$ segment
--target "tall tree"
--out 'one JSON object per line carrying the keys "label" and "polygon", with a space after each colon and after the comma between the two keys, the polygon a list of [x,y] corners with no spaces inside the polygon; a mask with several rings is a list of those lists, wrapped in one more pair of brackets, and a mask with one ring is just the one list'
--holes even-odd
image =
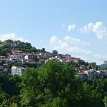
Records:
{"label": "tall tree", "polygon": [[58,51],[57,50],[53,50],[52,54],[53,52],[53,55],[58,55]]}
{"label": "tall tree", "polygon": [[[41,68],[35,69],[27,69],[27,70],[22,76],[22,82],[21,87],[22,85],[21,96],[21,104],[24,106],[30,106],[35,107],[33,106],[42,107],[49,107],[45,105],[48,105],[55,104],[55,105],[63,107],[68,106],[71,101],[71,97],[69,96],[71,92],[70,90],[72,89],[73,91],[75,88],[75,93],[79,88],[79,84],[76,84],[79,82],[76,82],[77,80],[74,81],[73,79],[75,78],[74,75],[74,70],[71,66],[62,64],[62,63],[55,61],[50,61],[48,62],[40,67]],[[73,99],[75,95],[74,96],[72,92],[72,100],[75,100]],[[75,85],[76,86],[73,86],[73,82]],[[53,107],[55,107],[54,105]],[[73,104],[73,101],[72,102]]]}

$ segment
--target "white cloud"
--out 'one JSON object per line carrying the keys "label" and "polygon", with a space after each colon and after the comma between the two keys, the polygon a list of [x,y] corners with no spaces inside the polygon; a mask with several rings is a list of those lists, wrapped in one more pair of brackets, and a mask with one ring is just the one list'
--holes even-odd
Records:
{"label": "white cloud", "polygon": [[95,33],[98,39],[103,39],[101,38],[107,37],[107,29],[104,25],[103,22],[96,22],[95,24],[93,23],[89,23],[89,24],[84,26],[84,27],[80,29],[82,31],[80,32],[89,33]]}
{"label": "white cloud", "polygon": [[70,46],[81,46],[88,45],[86,46],[90,45],[90,43],[82,41],[79,39],[68,36],[63,37],[65,38],[60,39],[55,36],[53,36],[50,38],[50,42],[51,46],[59,48],[58,47],[64,48],[68,48]]}
{"label": "white cloud", "polygon": [[75,24],[72,24],[68,25],[68,32],[70,32],[74,30],[75,30],[76,26]]}
{"label": "white cloud", "polygon": [[81,55],[85,53],[86,54],[92,53],[89,51],[81,48],[83,47],[91,45],[90,44],[90,43],[82,41],[80,39],[69,37],[71,36],[66,36],[61,39],[57,38],[56,36],[52,36],[50,39],[50,44],[52,48],[58,50],[59,52],[66,53],[71,53],[78,56],[78,55],[82,54]]}
{"label": "white cloud", "polygon": [[9,39],[14,40],[19,40],[24,42],[28,42],[29,41],[25,39],[19,36],[18,37],[15,33],[12,33],[8,34],[4,34],[0,35],[0,40],[4,41],[5,40]]}
{"label": "white cloud", "polygon": [[51,49],[55,49],[58,50],[59,54],[60,53],[66,54],[67,53],[72,55],[70,56],[79,57],[84,60],[88,62],[97,62],[97,64],[102,64],[105,59],[107,59],[107,55],[104,54],[102,55],[96,52],[90,51],[92,50],[87,50],[87,47],[91,44],[86,42],[80,40],[80,39],[69,37],[71,36],[66,36],[60,39],[56,36],[52,36],[50,39],[50,41]]}
{"label": "white cloud", "polygon": [[86,55],[87,55],[93,52],[86,50],[81,47],[83,46],[87,46],[90,44],[88,43],[87,43],[83,41],[80,40],[80,39],[69,37],[71,36],[66,36],[62,39],[58,39],[56,36],[52,36],[50,39],[50,43],[52,48],[57,50],[62,53],[66,53],[64,54],[68,53],[77,57],[78,57],[85,54]]}

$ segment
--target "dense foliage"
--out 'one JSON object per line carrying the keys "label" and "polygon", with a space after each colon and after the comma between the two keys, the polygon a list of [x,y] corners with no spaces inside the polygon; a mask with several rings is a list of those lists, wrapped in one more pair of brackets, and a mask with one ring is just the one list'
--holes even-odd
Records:
{"label": "dense foliage", "polygon": [[6,56],[8,54],[6,53],[11,53],[11,50],[14,49],[19,50],[25,52],[38,52],[36,53],[41,52],[45,52],[45,48],[39,49],[37,49],[31,45],[31,43],[19,41],[20,40],[15,41],[11,40],[4,40],[6,41],[1,42],[3,41],[0,41],[0,55],[2,55]]}
{"label": "dense foliage", "polygon": [[0,107],[102,107],[107,106],[107,79],[94,79],[93,81],[89,82],[87,82],[75,76],[75,71],[73,67],[69,64],[63,64],[60,62],[54,61],[50,61],[38,68],[27,68],[25,72],[20,76],[16,75],[15,76],[4,74],[6,73],[0,73]]}

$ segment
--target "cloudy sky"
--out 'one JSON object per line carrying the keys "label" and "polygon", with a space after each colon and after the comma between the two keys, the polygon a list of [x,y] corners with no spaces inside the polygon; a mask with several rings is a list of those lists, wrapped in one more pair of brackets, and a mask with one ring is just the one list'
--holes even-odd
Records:
{"label": "cloudy sky", "polygon": [[58,50],[59,53],[64,53],[70,54],[75,57],[79,57],[84,60],[90,62],[97,62],[97,64],[102,64],[104,60],[107,60],[107,15],[106,11],[107,5],[107,0],[0,0],[0,40],[4,40],[9,39],[17,40],[18,39],[24,41],[28,41],[32,43],[32,45],[38,48],[43,48],[43,47],[48,51],[52,51],[54,49]]}

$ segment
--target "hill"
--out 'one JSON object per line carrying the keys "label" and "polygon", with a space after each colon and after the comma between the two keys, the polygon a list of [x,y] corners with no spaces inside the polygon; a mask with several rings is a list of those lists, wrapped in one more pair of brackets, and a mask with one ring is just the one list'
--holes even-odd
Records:
{"label": "hill", "polygon": [[103,69],[107,69],[107,64],[101,64],[103,65],[98,65]]}
{"label": "hill", "polygon": [[30,44],[32,43],[24,42],[23,42],[19,40],[15,41],[11,40],[4,40],[6,41],[1,42],[3,41],[0,41],[0,55],[8,55],[6,54],[12,51],[10,50],[14,50],[12,49],[21,51],[26,52],[45,52],[45,51],[44,47],[43,49],[37,49]]}

